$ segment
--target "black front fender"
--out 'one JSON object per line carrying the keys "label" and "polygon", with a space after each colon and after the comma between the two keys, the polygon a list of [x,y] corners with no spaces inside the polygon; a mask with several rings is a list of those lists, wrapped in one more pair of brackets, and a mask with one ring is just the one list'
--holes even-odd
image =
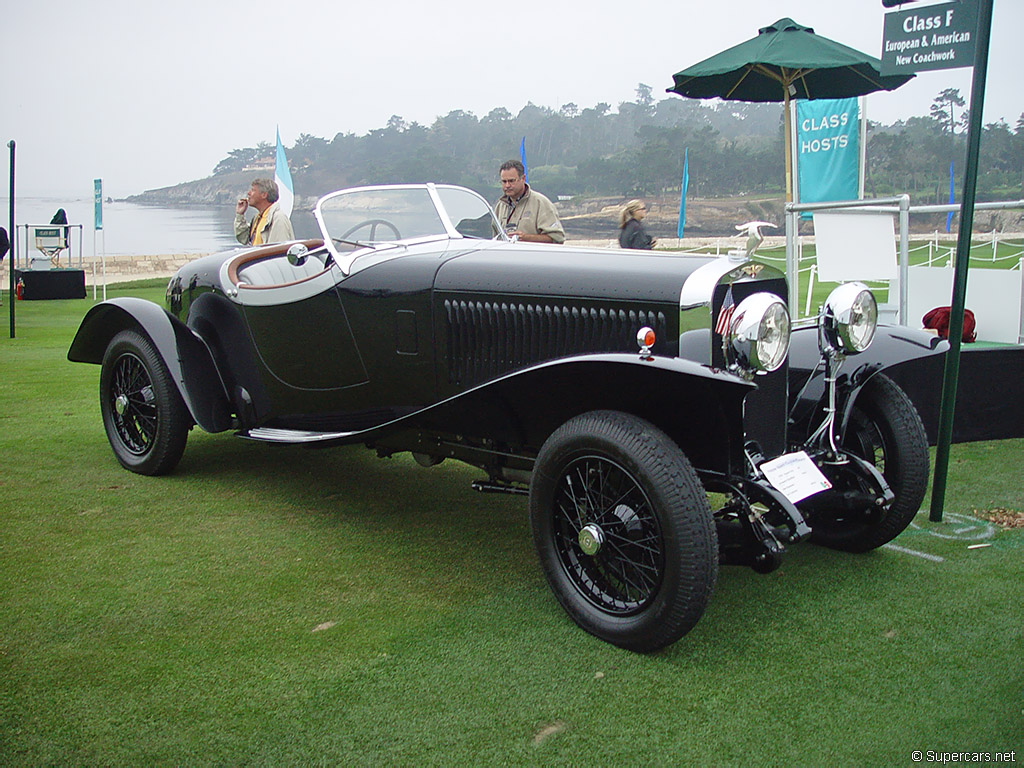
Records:
{"label": "black front fender", "polygon": [[85,316],[68,351],[69,361],[101,364],[106,350],[112,338],[122,330],[133,329],[145,334],[153,343],[164,361],[194,421],[207,432],[220,432],[232,427],[230,407],[221,376],[204,341],[190,329],[155,303],[137,298],[123,297],[106,301],[92,307]]}
{"label": "black front fender", "polygon": [[595,410],[616,410],[639,416],[656,425],[676,441],[695,467],[725,472],[742,459],[743,433],[743,399],[755,386],[728,373],[718,372],[691,361],[677,358],[642,359],[636,354],[593,354],[551,361],[503,376],[392,423],[391,427],[460,435],[498,441],[525,455],[534,455],[552,432],[575,415]]}
{"label": "black front fender", "polygon": [[[840,370],[837,382],[839,411],[841,422],[844,426],[857,395],[872,376],[900,366],[903,371],[925,363],[933,357],[944,355],[949,343],[925,332],[900,326],[879,325],[871,345],[865,352],[847,357]],[[821,357],[816,326],[794,330],[792,335],[790,353],[790,409],[791,437],[795,440],[803,439],[820,420],[825,396],[824,367],[819,364]],[[919,413],[924,405],[908,392]]]}

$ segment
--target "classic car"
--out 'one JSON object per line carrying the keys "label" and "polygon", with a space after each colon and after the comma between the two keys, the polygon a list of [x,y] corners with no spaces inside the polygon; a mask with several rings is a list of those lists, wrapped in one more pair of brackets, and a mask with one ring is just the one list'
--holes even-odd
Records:
{"label": "classic car", "polygon": [[878,326],[875,298],[861,283],[840,285],[809,324],[791,328],[785,274],[741,252],[722,257],[514,242],[505,235],[486,201],[471,190],[439,183],[353,188],[325,195],[313,210],[321,238],[235,250],[200,258],[179,270],[167,286],[166,307],[131,297],[98,303],[86,315],[67,355],[73,361],[99,364],[101,418],[114,455],[127,470],[150,475],[169,473],[179,463],[192,425],[257,441],[324,446],[362,443],[384,456],[407,451],[424,467],[451,458],[483,469],[477,490],[527,494],[532,533],[542,569],[560,604],[583,629],[621,647],[649,652],[675,642],[700,620],[715,585],[719,564],[744,564],[764,573],[777,567],[787,545],[805,539],[856,553],[881,546],[902,532],[920,507],[929,471],[926,435],[912,402],[883,372],[889,365],[941,353],[943,342],[907,329]]}

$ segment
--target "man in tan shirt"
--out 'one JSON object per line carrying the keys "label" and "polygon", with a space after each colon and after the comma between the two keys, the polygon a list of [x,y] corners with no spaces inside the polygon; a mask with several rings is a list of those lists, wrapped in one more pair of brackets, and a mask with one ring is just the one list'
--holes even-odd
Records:
{"label": "man in tan shirt", "polygon": [[[236,239],[244,245],[264,245],[270,243],[287,242],[295,239],[290,219],[278,206],[279,191],[276,183],[270,178],[258,178],[253,181],[247,196],[239,199],[236,205],[234,228]],[[250,222],[245,221],[245,213],[251,206],[257,213]]]}
{"label": "man in tan shirt", "polygon": [[502,164],[499,171],[501,184],[504,194],[495,204],[494,209],[496,215],[507,234],[524,242],[555,243],[560,244],[565,242],[565,234],[553,204],[547,197],[531,189],[525,180],[525,169],[520,161],[511,160]]}

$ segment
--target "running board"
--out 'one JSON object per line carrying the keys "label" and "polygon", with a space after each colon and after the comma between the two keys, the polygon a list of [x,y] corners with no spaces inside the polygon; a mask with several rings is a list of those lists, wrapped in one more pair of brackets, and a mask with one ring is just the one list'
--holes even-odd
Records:
{"label": "running board", "polygon": [[333,441],[348,438],[358,433],[355,432],[320,432],[272,428],[262,427],[264,428],[255,428],[246,432],[237,433],[241,437],[263,442],[287,444],[306,444]]}

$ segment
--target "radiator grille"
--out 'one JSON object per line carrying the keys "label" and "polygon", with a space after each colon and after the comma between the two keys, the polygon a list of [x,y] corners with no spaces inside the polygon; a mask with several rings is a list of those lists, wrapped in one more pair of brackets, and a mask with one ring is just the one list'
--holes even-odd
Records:
{"label": "radiator grille", "polygon": [[446,300],[444,306],[446,317],[446,342],[449,384],[469,386],[512,370],[543,361],[576,354],[600,352],[632,352],[637,350],[636,334],[640,327],[651,326],[662,344],[668,339],[665,313],[643,310],[543,304]]}

